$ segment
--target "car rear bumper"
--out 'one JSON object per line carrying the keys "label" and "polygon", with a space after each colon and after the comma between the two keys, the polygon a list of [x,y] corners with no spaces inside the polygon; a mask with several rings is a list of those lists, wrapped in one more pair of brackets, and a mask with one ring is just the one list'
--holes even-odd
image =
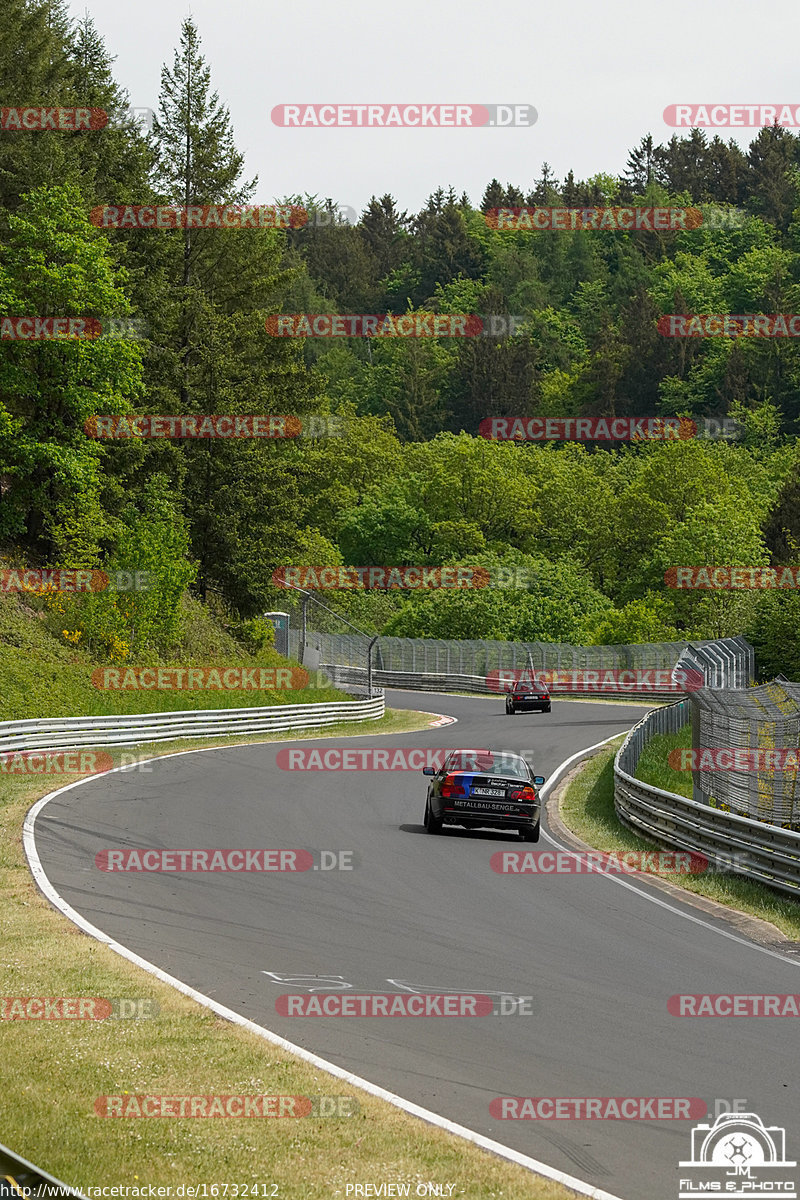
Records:
{"label": "car rear bumper", "polygon": [[460,825],[469,825],[501,828],[505,827],[512,828],[529,827],[535,825],[539,818],[540,812],[539,806],[531,805],[518,808],[504,805],[494,808],[475,802],[470,802],[470,806],[464,805],[456,806],[454,802],[446,802],[437,814],[444,823]]}

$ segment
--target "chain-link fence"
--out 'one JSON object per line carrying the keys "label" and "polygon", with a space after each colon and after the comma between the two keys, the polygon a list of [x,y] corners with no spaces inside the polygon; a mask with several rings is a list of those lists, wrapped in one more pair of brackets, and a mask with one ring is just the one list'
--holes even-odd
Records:
{"label": "chain-link fence", "polygon": [[708,857],[711,870],[722,870],[753,879],[796,897],[800,894],[800,831],[783,828],[764,818],[756,820],[701,801],[666,791],[637,779],[636,774],[641,752],[653,737],[660,734],[675,734],[691,721],[692,711],[697,707],[693,700],[685,699],[679,703],[653,710],[632,729],[616,756],[614,767],[614,799],[617,816],[631,830],[657,845],[686,851]]}
{"label": "chain-link fence", "polygon": [[780,677],[773,682],[746,690],[698,691],[691,694],[694,799],[727,812],[800,830],[800,781],[797,763],[800,756],[800,683],[792,683]]}
{"label": "chain-link fence", "polygon": [[[282,606],[290,616],[289,655],[311,668],[339,668],[340,677],[346,668],[365,673],[369,664],[384,686],[392,686],[391,675],[397,676],[396,686],[407,686],[409,676],[452,677],[466,682],[459,684],[459,690],[498,691],[495,681],[485,682],[500,672],[521,673],[529,670],[551,682],[555,677],[554,691],[568,692],[569,677],[590,672],[658,672],[666,682],[665,695],[676,692],[668,678],[673,671],[695,673],[695,686],[747,688],[755,676],[754,649],[742,637],[694,642],[682,641],[602,646],[575,646],[567,643],[521,642],[487,639],[447,639],[387,637],[359,627],[358,621],[339,614],[312,592],[289,588]],[[642,686],[633,685],[626,690],[658,693],[658,688],[644,680]]]}
{"label": "chain-link fence", "polygon": [[[544,676],[554,694],[583,694],[591,692],[671,698],[692,686],[746,688],[754,676],[753,648],[741,638],[695,643],[682,642],[580,647],[564,644],[483,640],[449,640],[385,637],[306,630],[304,641],[302,627],[291,630],[290,653],[307,667],[327,671],[337,684],[365,681],[369,670],[376,685],[496,693],[505,692],[516,677]],[[694,682],[681,686],[690,675]]]}

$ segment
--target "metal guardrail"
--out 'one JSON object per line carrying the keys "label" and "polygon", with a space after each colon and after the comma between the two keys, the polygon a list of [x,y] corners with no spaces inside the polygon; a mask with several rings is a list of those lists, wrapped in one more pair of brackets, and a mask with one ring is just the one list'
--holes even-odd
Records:
{"label": "metal guardrail", "polygon": [[60,718],[0,722],[0,752],[42,749],[69,749],[84,746],[99,746],[137,744],[171,740],[178,738],[206,737],[318,727],[346,721],[363,721],[383,717],[385,710],[384,696],[381,692],[371,698],[350,701],[272,706],[244,709],[197,710],[136,715]]}
{"label": "metal guardrail", "polygon": [[634,777],[642,749],[654,735],[678,731],[691,720],[690,700],[683,701],[649,713],[630,732],[614,759],[614,799],[616,813],[621,822],[635,833],[666,848],[677,848],[702,854],[711,860],[722,859],[727,871],[753,879],[795,896],[800,896],[800,833],[719,810],[680,795],[661,790]]}
{"label": "metal guardrail", "polygon": [[[488,684],[485,675],[416,673],[375,669],[372,673],[374,683],[382,687],[422,691],[456,691],[505,697],[505,690],[501,690],[496,683],[494,687]],[[334,686],[362,686],[366,684],[367,672],[366,667],[344,666],[337,664],[321,664],[320,670],[326,674]],[[623,699],[657,700],[675,700],[676,691],[662,693],[653,691],[643,692],[634,688],[625,689],[621,686],[618,692],[607,692],[600,694],[599,698],[611,699],[616,695]],[[585,689],[572,691],[568,685],[550,685],[552,696],[574,696],[586,699],[597,699],[599,695]]]}
{"label": "metal guardrail", "polygon": [[35,1200],[39,1197],[62,1197],[66,1200],[73,1198],[77,1200],[85,1200],[82,1193],[61,1182],[45,1171],[35,1166],[3,1145],[0,1145],[0,1196],[12,1197],[16,1200],[23,1196]]}

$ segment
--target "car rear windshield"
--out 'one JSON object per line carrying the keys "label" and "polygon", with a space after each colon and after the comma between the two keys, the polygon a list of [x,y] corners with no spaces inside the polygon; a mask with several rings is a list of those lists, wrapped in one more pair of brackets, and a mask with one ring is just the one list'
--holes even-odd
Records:
{"label": "car rear windshield", "polygon": [[450,755],[445,768],[450,771],[461,771],[493,776],[510,776],[529,780],[530,776],[526,761],[519,756],[512,753],[463,750]]}
{"label": "car rear windshield", "polygon": [[515,686],[514,691],[518,693],[539,692],[543,692],[547,691],[547,686],[544,680],[535,680],[532,684],[530,681],[520,682]]}

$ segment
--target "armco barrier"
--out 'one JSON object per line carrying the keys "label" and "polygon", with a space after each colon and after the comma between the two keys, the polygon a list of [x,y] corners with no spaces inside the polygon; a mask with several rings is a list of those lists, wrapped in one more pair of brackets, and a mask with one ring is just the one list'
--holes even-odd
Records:
{"label": "armco barrier", "polygon": [[370,699],[312,704],[301,704],[243,709],[183,711],[140,715],[61,718],[0,722],[0,752],[42,749],[70,749],[78,747],[139,744],[183,738],[210,737],[316,727],[351,721],[363,721],[382,717],[385,711],[384,696],[380,692]]}
{"label": "armco barrier", "polygon": [[728,813],[642,782],[634,776],[643,747],[654,735],[676,732],[691,720],[690,701],[685,700],[649,713],[628,734],[614,760],[614,797],[616,813],[621,822],[635,833],[665,848],[677,848],[700,853],[710,858],[732,859],[729,869],[734,873],[754,879],[794,896],[800,896],[800,833]]}
{"label": "armco barrier", "polygon": [[0,1194],[15,1198],[42,1197],[58,1198],[84,1200],[83,1194],[60,1182],[54,1177],[0,1144]]}
{"label": "armco barrier", "polygon": [[[419,675],[394,671],[373,670],[373,682],[382,687],[420,691],[449,692],[464,692],[491,695],[503,699],[505,691],[499,691],[497,685],[490,687],[485,676],[450,674],[431,674]],[[597,694],[584,691],[571,692],[568,687],[552,691],[553,697],[566,696],[580,697],[589,700],[618,698],[627,699],[639,699],[643,702],[675,699],[675,692],[663,693],[649,691],[645,693],[621,688],[616,693]],[[367,669],[325,663],[321,668],[329,677],[333,685],[339,687],[366,685]]]}

